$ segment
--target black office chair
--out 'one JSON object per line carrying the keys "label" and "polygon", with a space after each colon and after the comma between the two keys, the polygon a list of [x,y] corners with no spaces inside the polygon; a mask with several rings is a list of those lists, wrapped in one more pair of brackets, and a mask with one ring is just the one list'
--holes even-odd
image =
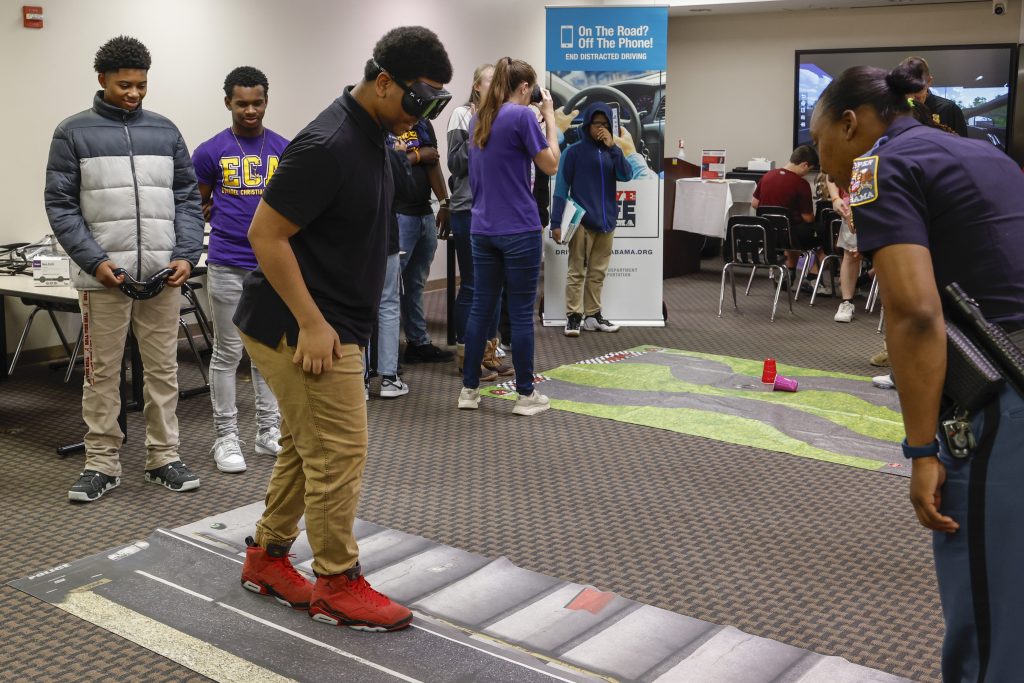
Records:
{"label": "black office chair", "polygon": [[820,224],[822,219],[823,212],[827,210],[834,210],[831,199],[820,199],[815,201],[814,206],[814,211],[815,221]]}
{"label": "black office chair", "polygon": [[69,360],[65,373],[64,380],[65,384],[69,381],[83,342],[83,335],[80,329],[74,348],[70,345],[55,315],[55,312],[72,313],[80,316],[80,310],[77,303],[66,303],[35,299],[28,297],[21,297],[22,304],[32,308],[16,347],[8,371],[8,376],[13,375],[25,342],[32,326],[35,316],[43,310],[47,313],[56,331]]}
{"label": "black office chair", "polygon": [[[767,268],[773,274],[778,274],[770,321],[774,322],[778,302],[784,280],[788,283],[787,298],[791,313],[793,309],[792,285],[787,268],[779,263],[780,253],[777,244],[777,235],[770,221],[766,217],[734,216],[728,219],[725,247],[726,262],[723,268],[721,281],[718,316],[721,318],[725,295],[725,279],[728,272],[732,289],[734,308],[738,309],[733,268],[738,267],[751,268],[751,281],[757,268]],[[751,286],[748,280],[747,294]]]}
{"label": "black office chair", "polygon": [[[842,257],[839,252],[837,242],[842,223],[842,217],[832,209],[824,209],[819,216],[819,229],[824,237],[822,246],[825,255],[819,267],[818,276],[816,280],[809,304],[813,307],[822,276],[828,266],[833,294],[836,290],[835,274],[840,266]],[[829,267],[830,261],[834,261],[834,266]]]}
{"label": "black office chair", "polygon": [[801,253],[802,259],[797,277],[796,288],[792,297],[793,301],[798,300],[800,289],[816,257],[817,248],[821,245],[815,244],[804,244],[796,234],[790,223],[788,210],[784,207],[762,205],[757,208],[757,215],[765,217],[774,225],[779,236],[777,247],[780,251],[797,251]]}
{"label": "black office chair", "polygon": [[[212,342],[213,332],[209,321],[199,302],[196,290],[203,288],[203,284],[193,279],[206,274],[208,268],[204,266],[193,269],[190,280],[182,285],[181,292],[186,301],[181,308],[179,316],[179,325],[196,360],[204,383],[197,387],[179,391],[180,398],[187,398],[209,391],[209,378],[203,355],[210,355],[212,351]],[[185,318],[188,315],[193,315],[207,348],[200,352],[196,344]]]}

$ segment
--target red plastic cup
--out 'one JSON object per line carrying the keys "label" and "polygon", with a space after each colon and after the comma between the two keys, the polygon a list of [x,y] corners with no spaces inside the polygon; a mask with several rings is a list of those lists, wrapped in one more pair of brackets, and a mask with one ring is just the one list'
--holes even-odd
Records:
{"label": "red plastic cup", "polygon": [[798,381],[794,379],[789,378],[779,375],[774,378],[773,389],[774,391],[797,392],[798,388]]}
{"label": "red plastic cup", "polygon": [[771,358],[767,358],[764,362],[761,382],[764,384],[773,384],[775,381],[777,373],[775,359]]}

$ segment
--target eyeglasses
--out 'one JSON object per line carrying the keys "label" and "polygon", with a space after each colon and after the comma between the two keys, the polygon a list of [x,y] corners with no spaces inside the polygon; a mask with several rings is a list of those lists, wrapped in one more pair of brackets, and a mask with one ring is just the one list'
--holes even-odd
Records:
{"label": "eyeglasses", "polygon": [[430,119],[435,119],[452,99],[452,95],[444,89],[437,89],[424,82],[417,80],[408,85],[395,78],[388,70],[382,67],[374,61],[374,65],[381,71],[388,73],[389,77],[403,90],[402,106],[405,112],[417,118]]}

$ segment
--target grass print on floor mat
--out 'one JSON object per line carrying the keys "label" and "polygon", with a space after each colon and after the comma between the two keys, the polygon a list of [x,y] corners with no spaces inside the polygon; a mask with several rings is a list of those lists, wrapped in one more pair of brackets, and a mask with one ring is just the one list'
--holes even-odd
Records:
{"label": "grass print on floor mat", "polygon": [[[656,428],[871,470],[910,475],[900,461],[898,445],[904,433],[897,397],[894,391],[873,388],[869,378],[778,363],[778,374],[800,381],[800,389],[797,393],[778,392],[760,382],[762,361],[649,346],[642,346],[559,367],[537,376],[537,381],[555,409]],[[482,394],[505,399],[515,398],[514,381],[481,389]]]}

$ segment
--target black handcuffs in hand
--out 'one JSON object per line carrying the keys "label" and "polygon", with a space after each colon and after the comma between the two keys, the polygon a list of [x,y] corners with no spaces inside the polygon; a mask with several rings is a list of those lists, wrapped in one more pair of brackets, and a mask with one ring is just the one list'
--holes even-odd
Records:
{"label": "black handcuffs in hand", "polygon": [[171,268],[166,268],[159,271],[148,279],[143,281],[136,280],[123,268],[117,268],[112,271],[115,277],[123,275],[125,279],[118,285],[122,292],[129,297],[136,300],[145,300],[150,299],[158,295],[166,285],[167,278],[175,271]]}

